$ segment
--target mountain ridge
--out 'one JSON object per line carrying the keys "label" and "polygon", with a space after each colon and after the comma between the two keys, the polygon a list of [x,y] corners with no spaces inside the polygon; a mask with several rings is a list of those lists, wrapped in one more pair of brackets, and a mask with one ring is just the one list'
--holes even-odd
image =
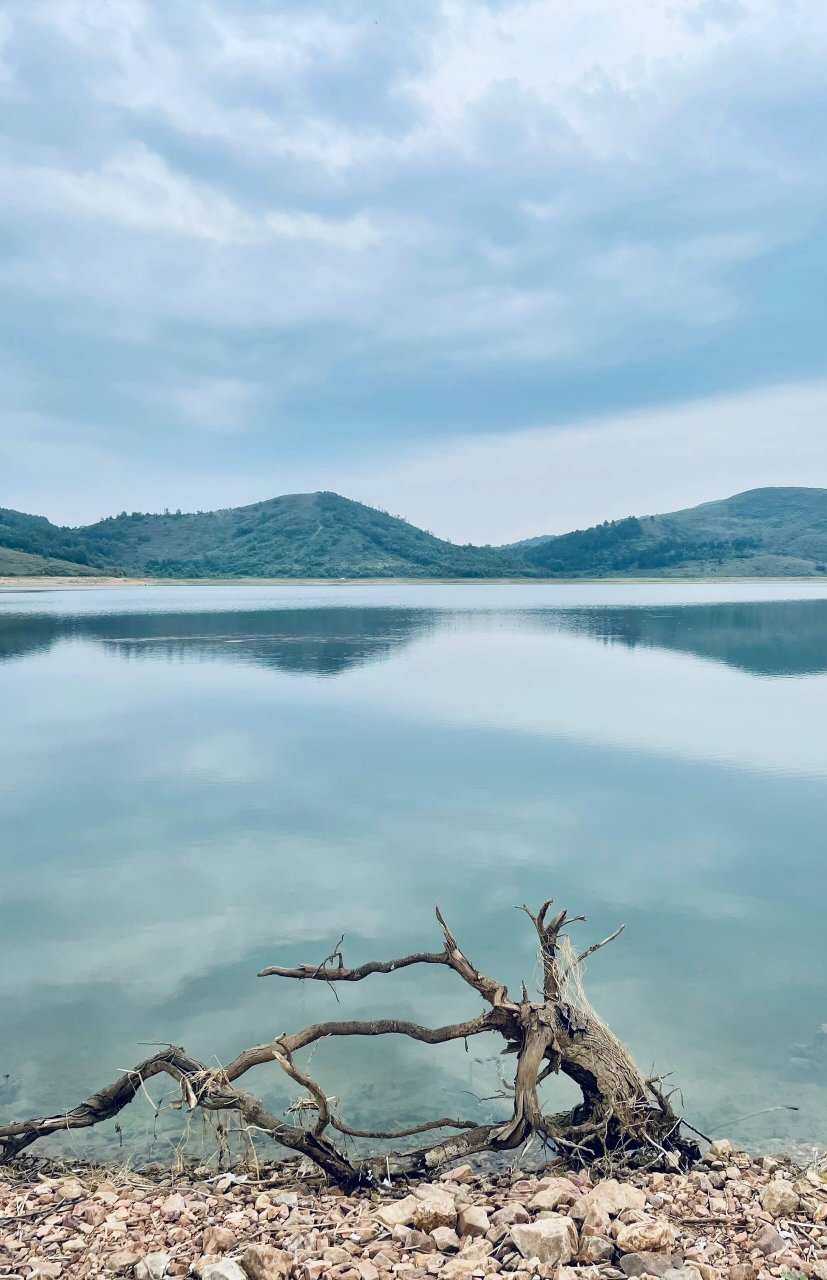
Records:
{"label": "mountain ridge", "polygon": [[787,486],[755,489],[669,513],[629,517],[562,534],[546,535],[499,547],[455,544],[381,510],[328,491],[284,495],[253,504],[207,512],[122,513],[85,526],[56,526],[45,518],[0,507],[0,574],[11,576],[70,574],[114,574],[176,578],[265,577],[340,579],[389,578],[522,578],[529,579],[643,576],[821,576],[827,574],[827,489]]}

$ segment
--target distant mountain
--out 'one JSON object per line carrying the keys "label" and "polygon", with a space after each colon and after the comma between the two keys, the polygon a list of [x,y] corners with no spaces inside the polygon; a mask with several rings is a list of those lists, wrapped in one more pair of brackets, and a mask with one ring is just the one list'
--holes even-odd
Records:
{"label": "distant mountain", "polygon": [[285,496],[243,507],[192,514],[121,514],[78,529],[61,529],[40,518],[0,510],[0,543],[41,555],[56,555],[103,571],[166,577],[316,577],[320,578],[413,577],[498,577],[528,572],[512,553],[486,548],[454,545],[386,513],[329,492]]}
{"label": "distant mountain", "polygon": [[121,514],[81,528],[61,528],[42,518],[0,508],[0,575],[117,573],[173,578],[251,577],[372,578],[523,578],[629,576],[679,577],[702,576],[809,576],[827,574],[827,489],[764,488],[674,513],[622,519],[566,534],[543,536],[502,548],[454,545],[384,512],[329,492],[289,495],[248,506],[193,514]]}
{"label": "distant mountain", "polygon": [[733,497],[666,514],[624,519],[565,534],[531,539],[506,548],[544,576],[585,577],[626,575],[637,576],[802,576],[827,573],[827,489],[778,487],[752,490]]}

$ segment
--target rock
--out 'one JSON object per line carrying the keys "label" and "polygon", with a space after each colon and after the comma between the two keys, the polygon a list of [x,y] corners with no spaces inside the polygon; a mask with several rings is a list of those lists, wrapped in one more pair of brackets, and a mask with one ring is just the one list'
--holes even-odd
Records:
{"label": "rock", "polygon": [[446,1261],[439,1271],[440,1280],[460,1280],[476,1272],[485,1270],[492,1250],[490,1243],[484,1240],[476,1239],[459,1253]]}
{"label": "rock", "polygon": [[[611,1261],[615,1250],[614,1242],[607,1236],[595,1234],[581,1236],[580,1247],[577,1254],[577,1260],[584,1263],[595,1264],[602,1262]],[[632,1257],[636,1255],[626,1255]]]}
{"label": "rock", "polygon": [[775,1218],[788,1216],[795,1213],[799,1206],[800,1198],[789,1183],[781,1179],[774,1179],[765,1186],[760,1197],[761,1206]]}
{"label": "rock", "polygon": [[466,1183],[473,1180],[473,1170],[471,1165],[466,1163],[455,1168],[444,1170],[439,1176],[439,1180],[444,1181],[451,1181],[459,1183]]}
{"label": "rock", "polygon": [[413,1194],[418,1200],[425,1201],[447,1197],[453,1200],[453,1196],[446,1183],[439,1185],[432,1183],[423,1183],[413,1189]]}
{"label": "rock", "polygon": [[486,1235],[490,1228],[490,1223],[487,1212],[479,1206],[469,1205],[460,1210],[457,1220],[457,1232],[460,1236],[473,1237],[481,1237]]}
{"label": "rock", "polygon": [[249,1280],[285,1280],[292,1275],[295,1258],[292,1253],[263,1244],[249,1246],[240,1258],[241,1266]]}
{"label": "rock", "polygon": [[528,1208],[551,1210],[556,1210],[560,1204],[571,1205],[580,1197],[580,1189],[569,1180],[565,1178],[550,1178],[542,1180],[539,1190],[529,1202]]}
{"label": "rock", "polygon": [[247,1276],[238,1262],[231,1259],[224,1258],[202,1264],[198,1273],[200,1280],[247,1280]]}
{"label": "rock", "polygon": [[409,1251],[414,1250],[433,1252],[436,1247],[430,1234],[425,1233],[418,1229],[400,1224],[393,1228],[392,1237],[401,1244],[403,1248]]}
{"label": "rock", "polygon": [[581,1232],[585,1235],[609,1236],[611,1228],[611,1219],[603,1206],[598,1202],[590,1203],[582,1220]]}
{"label": "rock", "polygon": [[812,1265],[812,1272],[816,1280],[827,1280],[827,1261],[822,1261],[814,1261]]}
{"label": "rock", "polygon": [[721,1273],[718,1269],[706,1263],[693,1258],[687,1265],[694,1269],[700,1276],[702,1280],[722,1280]]}
{"label": "rock", "polygon": [[526,1223],[530,1221],[530,1215],[524,1205],[518,1202],[509,1202],[491,1215],[491,1223],[499,1227],[510,1226],[516,1223]]}
{"label": "rock", "polygon": [[397,1225],[410,1225],[413,1220],[414,1211],[422,1202],[412,1195],[408,1195],[399,1200],[388,1202],[374,1212],[373,1217],[387,1227],[392,1228]]}
{"label": "rock", "polygon": [[348,1251],[338,1246],[326,1248],[323,1252],[323,1260],[331,1266],[347,1266],[351,1263],[352,1258]]}
{"label": "rock", "polygon": [[423,1199],[418,1199],[412,1213],[412,1224],[423,1232],[430,1233],[438,1227],[455,1227],[457,1220],[457,1211],[453,1198],[448,1194],[437,1190]]}
{"label": "rock", "polygon": [[681,1260],[670,1253],[642,1252],[631,1252],[621,1257],[618,1264],[620,1268],[627,1277],[637,1277],[645,1274],[656,1277],[663,1277],[668,1270],[679,1268]]}
{"label": "rock", "polygon": [[586,1266],[576,1267],[562,1266],[558,1274],[557,1280],[602,1280],[603,1272],[596,1266]]}
{"label": "rock", "polygon": [[559,1263],[567,1263],[573,1258],[578,1246],[577,1228],[570,1217],[558,1215],[525,1224],[514,1224],[510,1230],[511,1238],[522,1256],[528,1259],[536,1257],[543,1263],[555,1265]]}
{"label": "rock", "polygon": [[176,1221],[186,1209],[186,1203],[183,1197],[180,1193],[173,1193],[164,1200],[160,1207],[160,1212],[166,1221]]}
{"label": "rock", "polygon": [[711,1160],[728,1160],[733,1152],[732,1144],[729,1140],[723,1139],[721,1140],[713,1141],[710,1145],[707,1155]]}
{"label": "rock", "polygon": [[663,1252],[671,1252],[675,1243],[674,1231],[668,1222],[662,1220],[645,1219],[623,1226],[618,1233],[616,1239],[618,1250],[622,1253]]}
{"label": "rock", "polygon": [[599,1182],[576,1202],[580,1212],[571,1216],[584,1217],[591,1205],[597,1205],[610,1215],[615,1216],[627,1209],[644,1210],[647,1196],[643,1190],[630,1184],[612,1178]]}
{"label": "rock", "polygon": [[232,1231],[222,1226],[210,1226],[204,1231],[202,1247],[205,1255],[222,1255],[234,1249],[236,1244],[236,1236]]}
{"label": "rock", "polygon": [[116,1273],[125,1273],[132,1272],[136,1264],[141,1261],[140,1255],[129,1249],[123,1249],[112,1253],[106,1258],[105,1265],[107,1270]]}
{"label": "rock", "polygon": [[786,1246],[786,1242],[774,1226],[768,1223],[763,1223],[753,1235],[753,1244],[766,1256],[770,1256],[783,1250]]}
{"label": "rock", "polygon": [[73,1202],[84,1198],[87,1193],[77,1178],[68,1177],[61,1179],[55,1184],[59,1197],[64,1200]]}
{"label": "rock", "polygon": [[368,1260],[362,1260],[357,1262],[357,1269],[361,1280],[380,1280],[380,1273],[375,1264]]}
{"label": "rock", "polygon": [[434,1229],[430,1234],[437,1250],[442,1253],[450,1253],[459,1251],[460,1247],[460,1240],[455,1230],[448,1227],[441,1226]]}
{"label": "rock", "polygon": [[147,1255],[135,1265],[135,1280],[162,1280],[166,1273],[170,1258],[169,1254],[162,1252],[154,1252]]}
{"label": "rock", "polygon": [[729,1268],[728,1275],[728,1280],[757,1280],[758,1273],[756,1268],[750,1264],[737,1264]]}

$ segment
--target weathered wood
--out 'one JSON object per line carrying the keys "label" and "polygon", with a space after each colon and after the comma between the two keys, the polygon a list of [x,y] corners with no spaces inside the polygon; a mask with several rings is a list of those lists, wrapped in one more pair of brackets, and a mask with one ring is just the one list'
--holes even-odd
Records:
{"label": "weathered wood", "polygon": [[[173,1045],[152,1056],[66,1113],[0,1126],[0,1159],[10,1159],[37,1140],[62,1131],[90,1127],[119,1114],[151,1078],[163,1072],[179,1082],[183,1104],[210,1112],[235,1110],[247,1125],[313,1160],[329,1178],[347,1187],[389,1175],[425,1174],[450,1161],[485,1150],[513,1150],[535,1133],[576,1164],[675,1166],[697,1159],[697,1146],[681,1134],[681,1121],[655,1080],[645,1080],[628,1052],[583,999],[578,975],[582,961],[618,937],[619,930],[577,955],[568,942],[563,928],[583,919],[560,911],[546,922],[553,900],[547,900],[536,914],[524,907],[537,932],[543,969],[543,1000],[530,1002],[524,983],[520,1001],[512,1001],[505,986],[477,970],[461,949],[437,907],[436,915],[443,934],[444,949],[348,968],[341,952],[343,938],[321,964],[266,968],[259,975],[328,982],[354,982],[418,964],[445,964],[482,997],[488,1008],[473,1019],[434,1028],[395,1018],[323,1022],[245,1049],[223,1069],[213,1070]],[[506,1121],[483,1125],[464,1119],[443,1117],[396,1130],[357,1129],[340,1118],[319,1084],[295,1062],[293,1054],[325,1038],[400,1035],[432,1046],[485,1033],[496,1032],[506,1040],[505,1052],[516,1052],[512,1113]],[[234,1084],[250,1070],[271,1061],[307,1092],[298,1109],[312,1117],[311,1126],[288,1124]],[[345,1155],[326,1134],[331,1130],[352,1137],[387,1141],[450,1128],[461,1131],[416,1150],[358,1159]],[[570,1112],[544,1115],[538,1093],[539,1082],[560,1071],[579,1085],[583,1101]]]}

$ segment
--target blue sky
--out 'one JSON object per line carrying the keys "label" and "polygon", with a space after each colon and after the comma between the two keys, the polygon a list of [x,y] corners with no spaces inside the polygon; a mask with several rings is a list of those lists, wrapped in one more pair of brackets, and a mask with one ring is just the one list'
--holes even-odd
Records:
{"label": "blue sky", "polygon": [[0,17],[0,503],[76,524],[120,509],[207,508],[324,486],[373,502],[459,540],[495,541],[692,503],[763,483],[827,484],[825,333],[827,6],[818,0],[331,0],[6,0]]}

